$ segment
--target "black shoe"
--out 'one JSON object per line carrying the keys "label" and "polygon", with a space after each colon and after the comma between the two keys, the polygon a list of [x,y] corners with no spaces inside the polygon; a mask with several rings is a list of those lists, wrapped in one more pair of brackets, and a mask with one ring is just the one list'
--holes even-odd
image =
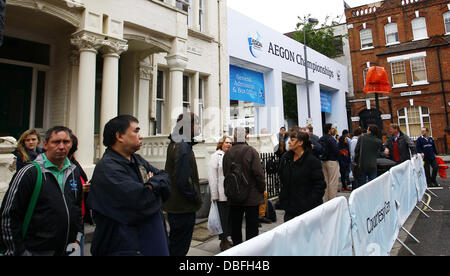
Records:
{"label": "black shoe", "polygon": [[265,217],[259,217],[259,221],[262,223],[270,224],[273,222],[271,220]]}

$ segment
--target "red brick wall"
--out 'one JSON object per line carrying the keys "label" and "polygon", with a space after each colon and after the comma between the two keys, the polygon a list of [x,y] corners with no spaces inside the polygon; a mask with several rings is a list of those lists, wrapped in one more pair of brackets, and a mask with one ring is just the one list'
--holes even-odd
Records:
{"label": "red brick wall", "polygon": [[[392,112],[389,106],[389,100],[380,100],[381,114],[391,114],[393,123],[398,123],[397,110],[410,105],[410,99],[414,100],[414,106],[425,106],[429,108],[432,127],[434,137],[441,140],[440,145],[442,152],[445,147],[444,130],[447,125],[446,108],[450,111],[448,104],[450,100],[450,47],[448,43],[440,48],[440,61],[437,56],[437,47],[430,45],[426,48],[385,55],[380,55],[386,48],[386,43],[384,26],[388,23],[388,17],[392,17],[390,22],[397,23],[400,43],[412,43],[413,37],[411,22],[416,16],[416,11],[419,11],[419,16],[426,19],[428,37],[442,44],[442,38],[445,33],[443,14],[448,11],[448,0],[420,0],[419,2],[402,6],[400,0],[385,1],[346,10],[347,24],[354,27],[349,29],[349,37],[355,93],[355,99],[364,99],[368,97],[362,92],[364,83],[363,72],[367,62],[371,62],[371,66],[381,66],[386,69],[389,81],[392,85],[391,65],[387,62],[387,58],[420,52],[426,52],[425,59],[428,85],[412,86],[412,74],[409,60],[405,60],[405,68],[408,86],[403,88],[394,88],[390,96]],[[361,50],[360,32],[363,28],[363,22],[367,28],[371,28],[374,48],[369,50]],[[366,109],[366,102],[351,103],[352,117],[358,116],[361,111]],[[402,97],[401,92],[422,91],[421,95]],[[388,131],[390,120],[383,120],[384,132]],[[439,67],[440,62],[446,102],[444,98]],[[364,16],[353,16],[357,11],[363,11]],[[353,128],[358,127],[359,122],[352,122]],[[375,109],[375,102],[371,100],[371,106]],[[376,12],[372,11],[375,4]],[[364,13],[367,8],[367,14]],[[383,97],[387,95],[379,95]]]}

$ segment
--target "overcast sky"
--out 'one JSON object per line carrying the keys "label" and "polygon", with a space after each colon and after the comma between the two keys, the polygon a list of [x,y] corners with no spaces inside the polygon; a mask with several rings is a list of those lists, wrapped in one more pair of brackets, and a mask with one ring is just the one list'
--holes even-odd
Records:
{"label": "overcast sky", "polygon": [[[302,17],[305,15],[310,14],[322,23],[328,14],[330,18],[341,17],[340,23],[345,23],[344,7],[343,0],[227,0],[229,7],[240,12],[253,19],[269,27],[282,33],[286,33],[295,30],[296,25],[298,22],[298,16]],[[382,0],[345,0],[350,7],[356,7],[358,6],[381,1]]]}

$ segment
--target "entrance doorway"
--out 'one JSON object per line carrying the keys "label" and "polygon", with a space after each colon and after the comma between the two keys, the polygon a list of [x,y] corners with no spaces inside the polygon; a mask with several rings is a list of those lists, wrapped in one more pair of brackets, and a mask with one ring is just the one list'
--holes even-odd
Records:
{"label": "entrance doorway", "polygon": [[32,87],[33,70],[31,67],[27,67],[0,63],[0,95],[1,99],[0,104],[0,136],[12,136],[18,139],[22,133],[29,128],[30,112],[30,103]]}
{"label": "entrance doorway", "polygon": [[294,126],[298,126],[298,109],[297,92],[297,88],[295,84],[288,82],[283,81],[283,104],[285,121],[287,122],[286,129],[288,129]]}
{"label": "entrance doorway", "polygon": [[377,125],[380,130],[381,130],[383,126],[382,125],[381,114],[378,110],[372,109],[368,110],[365,110],[361,111],[359,115],[360,119],[360,124],[361,128],[366,129],[367,129],[369,125],[373,124]]}

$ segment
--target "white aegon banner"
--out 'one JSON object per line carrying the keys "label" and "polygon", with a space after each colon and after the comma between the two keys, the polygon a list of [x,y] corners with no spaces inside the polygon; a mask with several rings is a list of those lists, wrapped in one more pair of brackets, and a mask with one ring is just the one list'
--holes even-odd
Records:
{"label": "white aegon banner", "polygon": [[418,195],[418,201],[420,201],[423,197],[425,193],[427,188],[427,184],[426,179],[423,163],[423,160],[420,154],[418,154],[417,157],[413,157],[411,160],[412,164],[413,174],[415,175],[414,179]]}
{"label": "white aegon banner", "polygon": [[418,199],[418,195],[416,187],[416,183],[415,178],[417,178],[417,174],[415,174],[414,166],[411,160],[405,162],[390,169],[390,174],[394,192],[394,196],[398,214],[398,227],[401,228],[404,224],[414,209],[417,203]]}
{"label": "white aegon banner", "polygon": [[357,256],[388,256],[395,242],[398,232],[397,223],[398,217],[394,200],[390,174],[388,171],[383,175],[359,188],[352,192],[349,199],[349,205],[352,224],[352,232],[355,254]]}
{"label": "white aegon banner", "polygon": [[352,244],[350,227],[351,223],[347,201],[343,196],[332,200],[308,212],[248,241],[219,254],[218,256],[352,256]]}

